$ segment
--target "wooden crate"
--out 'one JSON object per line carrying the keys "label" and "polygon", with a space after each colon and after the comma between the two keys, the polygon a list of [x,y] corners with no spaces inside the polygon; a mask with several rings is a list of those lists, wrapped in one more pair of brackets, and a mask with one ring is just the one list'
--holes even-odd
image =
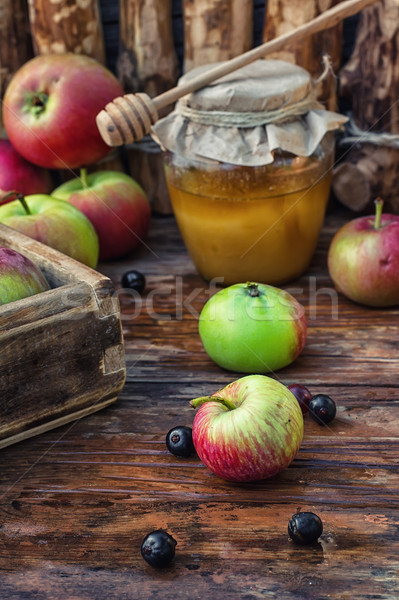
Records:
{"label": "wooden crate", "polygon": [[33,261],[42,271],[51,285],[51,290],[0,307],[0,448],[65,424],[99,410],[115,401],[124,384],[126,373],[119,303],[110,279],[66,256],[5,226],[0,225],[0,245],[19,251]]}

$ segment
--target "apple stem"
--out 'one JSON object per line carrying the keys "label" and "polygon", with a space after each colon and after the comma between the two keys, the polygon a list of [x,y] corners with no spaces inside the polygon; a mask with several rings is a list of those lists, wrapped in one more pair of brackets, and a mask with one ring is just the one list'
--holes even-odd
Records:
{"label": "apple stem", "polygon": [[38,117],[45,111],[48,100],[48,95],[44,92],[35,92],[27,94],[27,99],[30,104],[30,112],[36,117]]}
{"label": "apple stem", "polygon": [[88,188],[89,186],[87,170],[86,168],[81,168],[80,171],[80,178],[83,188]]}
{"label": "apple stem", "polygon": [[24,196],[22,193],[15,191],[10,191],[2,196],[0,200],[0,205],[6,204],[13,201],[18,200],[19,200],[23,207],[27,215],[31,215],[31,212]]}
{"label": "apple stem", "polygon": [[259,291],[258,286],[256,283],[248,282],[246,284],[248,292],[251,297],[255,297],[259,296]]}
{"label": "apple stem", "polygon": [[229,410],[233,410],[237,407],[234,404],[225,398],[214,396],[203,396],[205,397],[200,397],[192,400],[190,401],[190,405],[195,409],[207,402],[217,402],[224,405]]}
{"label": "apple stem", "polygon": [[381,221],[383,206],[384,202],[381,198],[377,198],[375,201],[376,213],[375,212],[374,228],[378,230],[381,226]]}
{"label": "apple stem", "polygon": [[19,196],[18,194],[18,199],[22,205],[27,215],[31,215],[31,212],[25,198],[21,193]]}

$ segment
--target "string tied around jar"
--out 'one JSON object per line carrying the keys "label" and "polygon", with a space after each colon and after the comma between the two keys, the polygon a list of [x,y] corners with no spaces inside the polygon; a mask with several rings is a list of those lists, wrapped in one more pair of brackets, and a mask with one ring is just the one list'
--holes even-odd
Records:
{"label": "string tied around jar", "polygon": [[314,109],[320,109],[322,106],[313,95],[299,102],[285,106],[279,107],[279,109],[254,112],[245,112],[209,111],[188,107],[188,99],[185,97],[179,100],[175,108],[175,111],[192,122],[204,125],[212,126],[225,127],[250,128],[264,125],[267,123],[283,122],[290,119],[299,117]]}
{"label": "string tied around jar", "polygon": [[189,95],[181,98],[176,104],[175,109],[177,113],[193,122],[209,126],[247,128],[260,126],[270,123],[282,122],[299,117],[315,109],[324,109],[323,105],[317,100],[317,86],[333,72],[331,60],[328,55],[323,55],[323,71],[319,77],[309,86],[307,95],[298,101],[293,101],[289,95],[282,104],[276,108],[272,109],[257,111],[249,111],[205,110],[194,108],[189,105],[190,99]]}

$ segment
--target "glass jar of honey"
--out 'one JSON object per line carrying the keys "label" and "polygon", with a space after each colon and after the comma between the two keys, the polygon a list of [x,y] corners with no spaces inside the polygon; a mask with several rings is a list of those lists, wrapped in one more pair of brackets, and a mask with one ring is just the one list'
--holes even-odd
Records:
{"label": "glass jar of honey", "polygon": [[183,240],[198,271],[205,279],[222,278],[226,285],[250,280],[270,284],[281,284],[296,278],[306,270],[314,253],[323,221],[329,195],[334,152],[334,130],[346,120],[343,116],[322,109],[315,99],[311,77],[303,68],[279,61],[262,60],[243,68],[208,87],[189,95],[175,111],[155,125],[154,134],[164,148],[166,180],[173,209]]}

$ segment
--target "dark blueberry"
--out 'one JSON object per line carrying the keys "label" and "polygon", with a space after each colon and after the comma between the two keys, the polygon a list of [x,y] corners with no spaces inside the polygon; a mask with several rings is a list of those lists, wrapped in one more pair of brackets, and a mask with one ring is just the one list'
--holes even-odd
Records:
{"label": "dark blueberry", "polygon": [[312,396],[309,390],[304,386],[300,384],[292,384],[287,387],[293,394],[299,402],[303,415],[308,412],[308,406]]}
{"label": "dark blueberry", "polygon": [[288,525],[288,532],[290,537],[295,543],[302,544],[312,544],[319,538],[323,531],[323,525],[321,520],[317,515],[312,512],[301,512],[293,515]]}
{"label": "dark blueberry", "polygon": [[132,270],[127,272],[123,275],[121,280],[121,284],[124,289],[132,289],[136,291],[140,294],[144,291],[146,283],[145,277],[140,271]]}
{"label": "dark blueberry", "polygon": [[320,424],[325,425],[331,422],[335,418],[336,414],[336,405],[334,401],[328,396],[324,394],[320,394],[313,396],[309,404],[309,411],[311,416],[314,420]]}
{"label": "dark blueberry", "polygon": [[188,457],[194,454],[195,452],[192,435],[192,428],[185,426],[176,426],[169,431],[166,436],[166,445],[169,451],[176,456],[183,457]]}
{"label": "dark blueberry", "polygon": [[166,531],[159,529],[148,534],[144,539],[141,546],[141,552],[142,556],[147,563],[153,567],[166,567],[172,560],[175,554],[175,547],[177,543],[172,536],[169,535]]}

